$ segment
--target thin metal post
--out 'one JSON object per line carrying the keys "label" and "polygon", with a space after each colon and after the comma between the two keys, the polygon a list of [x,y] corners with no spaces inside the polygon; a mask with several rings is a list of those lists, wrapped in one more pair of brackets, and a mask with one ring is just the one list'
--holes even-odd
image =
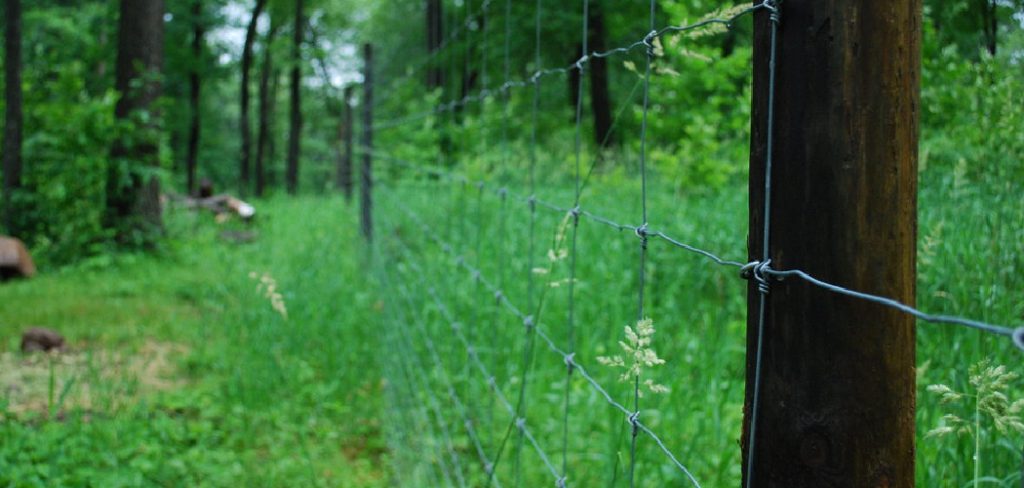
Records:
{"label": "thin metal post", "polygon": [[364,54],[364,93],[362,110],[363,120],[363,158],[361,172],[361,229],[364,237],[368,242],[372,240],[373,229],[372,220],[372,184],[373,120],[373,49],[372,44],[365,44],[363,48]]}

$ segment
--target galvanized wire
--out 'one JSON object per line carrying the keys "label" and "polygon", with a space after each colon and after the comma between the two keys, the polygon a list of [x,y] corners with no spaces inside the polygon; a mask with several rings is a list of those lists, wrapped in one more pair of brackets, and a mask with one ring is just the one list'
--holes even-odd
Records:
{"label": "galvanized wire", "polygon": [[[520,384],[514,405],[504,394],[479,354],[472,333],[479,316],[468,329],[456,322],[455,315],[425,279],[414,252],[397,236],[405,261],[416,268],[421,288],[427,288],[437,308],[467,352],[468,364],[478,370],[495,398],[510,415],[507,431],[491,458],[473,427],[472,411],[459,398],[452,382],[445,376],[451,400],[463,416],[468,433],[490,483],[499,483],[493,475],[512,433],[517,433],[513,485],[520,485],[519,449],[529,443],[559,487],[568,485],[570,429],[570,396],[572,376],[576,373],[613,408],[624,414],[632,433],[630,448],[630,486],[634,485],[637,437],[641,432],[650,437],[671,462],[695,487],[701,485],[659,437],[640,420],[639,375],[633,379],[633,409],[615,400],[575,358],[575,288],[578,222],[581,218],[621,232],[626,231],[640,239],[637,320],[644,320],[645,267],[649,241],[662,241],[675,248],[701,256],[716,265],[740,269],[741,276],[755,280],[760,296],[751,410],[746,457],[746,486],[752,484],[760,398],[762,353],[766,304],[771,280],[794,278],[825,290],[895,309],[927,322],[953,324],[1009,338],[1024,351],[1024,327],[1007,327],[960,317],[927,313],[891,298],[869,294],[827,282],[798,269],[776,270],[771,267],[771,184],[774,135],[774,101],[779,7],[776,0],[765,0],[726,19],[708,19],[692,24],[655,29],[655,1],[651,1],[650,32],[640,41],[606,51],[587,53],[588,0],[583,0],[583,55],[567,67],[544,69],[541,65],[541,0],[535,0],[535,72],[523,80],[510,80],[510,0],[505,0],[504,83],[498,87],[487,87],[486,54],[482,54],[484,77],[481,91],[455,99],[431,111],[383,122],[377,129],[396,127],[434,115],[450,112],[497,95],[503,96],[501,131],[504,163],[509,161],[508,120],[511,89],[531,86],[533,90],[529,155],[528,194],[523,195],[483,181],[473,181],[457,172],[431,167],[365,148],[360,150],[392,164],[463,185],[477,185],[475,266],[451,242],[445,240],[400,201],[394,204],[450,258],[454,267],[467,272],[479,295],[495,297],[496,310],[504,309],[524,325]],[[737,18],[764,9],[770,17],[769,97],[768,102],[762,259],[748,263],[724,258],[720,254],[689,244],[649,225],[646,175],[648,113],[650,104],[650,80],[656,39],[714,24],[731,25]],[[647,62],[643,78],[643,108],[640,137],[641,213],[640,224],[622,223],[581,207],[582,179],[582,109],[583,75],[590,60],[631,53],[644,48]],[[576,105],[574,195],[570,207],[536,198],[536,177],[538,122],[542,78],[575,71],[580,74]],[[567,345],[561,348],[548,334],[538,315],[545,297],[536,300],[533,272],[537,207],[572,218],[568,296]],[[560,359],[567,372],[562,419],[561,466],[557,469],[526,424],[526,386],[532,368],[535,337]],[[502,290],[506,287],[507,225],[505,207],[508,200],[529,206],[526,309],[519,309]],[[497,284],[482,274],[483,192],[490,192],[501,197],[501,237]],[[421,328],[425,343],[439,369],[444,366],[420,318],[415,317]],[[453,480],[443,459],[436,464],[449,485]],[[450,452],[456,482],[463,483],[455,454]],[[451,452],[442,418],[436,422]],[[484,0],[480,15],[485,15],[491,0]],[[436,398],[430,402],[437,418]],[[471,23],[467,2],[466,26]],[[486,44],[486,27],[480,32]],[[469,64],[468,45],[464,62]]]}

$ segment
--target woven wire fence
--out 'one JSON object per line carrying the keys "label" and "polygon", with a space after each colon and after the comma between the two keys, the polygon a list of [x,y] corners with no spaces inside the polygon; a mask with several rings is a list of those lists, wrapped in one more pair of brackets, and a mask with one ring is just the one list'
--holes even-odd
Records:
{"label": "woven wire fence", "polygon": [[[821,280],[800,269],[774,269],[768,256],[770,220],[765,219],[763,259],[748,262],[696,245],[658,226],[650,202],[648,131],[652,69],[665,38],[705,31],[714,35],[731,29],[744,17],[768,15],[773,30],[769,80],[774,83],[775,31],[779,23],[779,6],[772,0],[748,7],[719,11],[686,25],[658,26],[655,2],[651,0],[648,28],[628,44],[599,52],[588,49],[589,0],[581,3],[580,58],[559,67],[542,66],[542,25],[551,1],[534,0],[534,61],[526,76],[513,78],[510,52],[513,33],[511,0],[485,0],[476,6],[463,2],[464,14],[434,51],[384,86],[382,100],[419,81],[425,70],[439,66],[453,73],[477,61],[483,76],[480,87],[424,110],[373,123],[377,131],[460,125],[472,108],[497,115],[496,140],[454,131],[506,167],[524,155],[528,165],[518,180],[476,177],[455,170],[457,161],[429,161],[383,149],[358,148],[388,174],[402,174],[407,181],[379,191],[380,243],[375,246],[378,279],[390,293],[383,310],[388,319],[380,335],[394,361],[386,361],[387,437],[394,459],[394,478],[402,486],[584,486],[599,485],[702,486],[692,467],[696,458],[704,471],[741,469],[734,456],[719,457],[693,449],[694,436],[717,435],[727,447],[739,431],[710,433],[665,421],[688,418],[656,396],[672,389],[683,395],[701,394],[700,377],[654,373],[660,363],[651,306],[652,267],[675,263],[686,253],[696,258],[689,266],[726,269],[729,275],[756,281],[764,302],[773,279],[797,279],[826,291],[888,306],[927,322],[952,324],[1005,338],[1024,350],[1024,330],[960,317],[927,313],[888,297],[872,295]],[[638,141],[639,196],[633,216],[611,216],[584,202],[599,157],[588,153],[584,143],[584,75],[593,60],[624,58],[641,56],[640,79],[631,95],[642,98]],[[544,188],[548,175],[538,172],[542,84],[558,80],[576,81],[571,188]],[[631,270],[605,282],[579,275],[584,260],[612,260],[631,263]],[[487,54],[474,59],[471,46],[498,46],[502,52],[502,80],[488,81]],[[592,312],[581,321],[580,296],[608,301],[607,314],[618,318],[595,324]],[[524,154],[514,151],[509,127],[513,118],[531,127]],[[512,113],[511,94],[520,91],[530,101],[528,114]],[[750,439],[756,439],[760,367],[755,378]],[[766,176],[771,174],[772,108],[769,100]],[[719,294],[742,298],[745,285],[738,279],[733,291],[720,287]],[[490,26],[487,15],[503,8],[503,26]],[[742,371],[742,351],[725,351],[737,360],[732,369]],[[752,467],[753,442],[743,455]],[[765,207],[770,203],[770,181],[767,177]],[[594,239],[584,253],[581,238]],[[445,51],[459,49],[460,56],[445,57]],[[606,202],[616,203],[616,195],[603,195]],[[613,347],[579,347],[606,342]],[[731,253],[744,241],[737,235]]]}

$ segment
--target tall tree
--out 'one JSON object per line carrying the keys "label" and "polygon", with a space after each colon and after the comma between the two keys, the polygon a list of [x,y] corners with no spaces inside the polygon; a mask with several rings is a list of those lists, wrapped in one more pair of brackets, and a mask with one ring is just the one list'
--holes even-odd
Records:
{"label": "tall tree", "polygon": [[[589,71],[590,79],[591,108],[594,119],[595,141],[598,146],[613,144],[611,129],[612,121],[612,115],[611,101],[609,92],[607,59],[602,57],[595,57],[590,59]],[[589,9],[588,34],[589,51],[594,52],[604,52],[606,47],[606,34],[604,10],[602,1],[598,0],[592,3]]]}
{"label": "tall tree", "polygon": [[426,0],[426,21],[427,43],[427,51],[432,58],[431,65],[427,73],[427,88],[431,90],[441,87],[443,84],[442,72],[436,55],[441,46],[442,40],[442,34],[443,2],[440,0]]}
{"label": "tall tree", "polygon": [[272,152],[272,143],[270,127],[273,116],[273,106],[276,95],[276,82],[272,88],[270,81],[272,77],[276,79],[276,74],[273,64],[272,45],[278,29],[278,24],[271,19],[271,25],[263,43],[263,56],[258,95],[260,104],[258,117],[259,121],[255,162],[255,193],[257,197],[263,196],[266,186],[266,162],[268,158],[268,152]]}
{"label": "tall tree", "polygon": [[3,188],[4,200],[3,205],[4,223],[9,234],[18,234],[13,204],[12,193],[21,186],[22,160],[21,156],[23,115],[22,110],[21,56],[21,0],[6,0],[5,5],[6,22],[4,47],[5,51],[5,123],[3,137]]}
{"label": "tall tree", "polygon": [[202,16],[202,0],[193,0],[192,6],[193,38],[192,47],[193,61],[190,77],[190,93],[191,119],[186,160],[187,190],[191,195],[195,190],[197,164],[201,122],[200,117],[201,81],[200,74],[205,28]]}
{"label": "tall tree", "polygon": [[164,0],[121,0],[118,32],[115,87],[119,94],[114,116],[120,121],[134,124],[132,132],[119,135],[113,144],[111,165],[107,185],[107,225],[116,228],[119,241],[149,245],[162,228],[159,198],[159,182],[153,170],[159,167],[160,118],[154,105],[162,90],[160,75],[163,61]]}
{"label": "tall tree", "polygon": [[240,120],[241,142],[241,155],[239,171],[239,191],[243,194],[247,193],[250,179],[250,153],[252,144],[251,135],[249,110],[250,88],[250,75],[252,64],[252,57],[253,46],[257,33],[257,24],[259,17],[266,6],[268,0],[257,0],[248,25],[242,53],[241,67],[242,71],[240,93]]}
{"label": "tall tree", "polygon": [[304,30],[303,0],[296,0],[295,7],[295,18],[293,42],[293,50],[291,76],[291,105],[290,128],[287,166],[286,181],[287,189],[290,194],[295,194],[298,187],[299,162],[301,146],[300,142],[302,126],[301,99],[301,70],[302,66],[301,47]]}

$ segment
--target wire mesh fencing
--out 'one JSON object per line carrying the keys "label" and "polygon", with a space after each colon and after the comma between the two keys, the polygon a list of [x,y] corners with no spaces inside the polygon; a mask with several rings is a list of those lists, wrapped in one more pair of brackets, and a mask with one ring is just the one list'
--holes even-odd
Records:
{"label": "wire mesh fencing", "polygon": [[[580,55],[569,64],[543,67],[544,18],[556,5],[536,0],[533,6],[533,63],[512,77],[511,51],[513,2],[485,0],[477,7],[462,2],[465,14],[437,48],[384,87],[384,100],[434,66],[465,73],[470,63],[480,63],[481,89],[467,89],[434,107],[373,123],[380,132],[447,126],[448,135],[508,168],[525,157],[525,169],[496,179],[485,171],[471,178],[455,160],[430,161],[364,145],[357,150],[400,180],[381,189],[374,260],[381,284],[389,294],[381,337],[394,361],[387,366],[389,435],[396,481],[405,486],[666,486],[701,486],[702,473],[726,473],[714,479],[751,479],[754,460],[761,378],[760,347],[755,352],[748,443],[742,453],[736,446],[743,415],[743,382],[722,379],[743,374],[744,350],[735,346],[746,327],[721,304],[741,305],[749,279],[760,295],[758,345],[764,332],[765,302],[774,282],[785,279],[906,313],[922,321],[975,329],[1024,349],[1024,329],[924,311],[889,297],[874,295],[825,281],[801,269],[774,269],[770,252],[771,219],[764,219],[762,255],[757,261],[727,257],[746,253],[743,235],[724,233],[720,239],[685,239],[669,228],[680,223],[656,212],[665,209],[648,170],[652,77],[663,40],[675,36],[724,34],[748,17],[765,15],[771,25],[764,214],[770,217],[776,42],[781,7],[774,0],[713,13],[692,23],[659,27],[656,3],[651,1],[645,32],[621,47],[598,51],[589,48],[590,1],[581,1]],[[627,58],[642,58],[632,96],[640,96],[635,200],[623,203],[620,193],[594,190],[593,176],[602,156],[589,152],[584,141],[584,75],[595,60]],[[575,87],[570,186],[548,187],[551,177],[540,168],[542,84],[565,80]],[[473,107],[498,118],[486,132],[463,128]],[[660,318],[696,302],[708,302],[687,318],[694,326],[666,323]],[[502,80],[487,79],[487,46],[500,46]],[[679,410],[680,398],[706,395],[697,412]],[[503,7],[501,35],[494,36],[487,13]],[[511,126],[515,119],[530,127],[525,141],[512,141]],[[527,108],[527,114],[513,112],[512,95],[520,89]],[[445,57],[445,51],[461,48],[459,57]],[[659,340],[666,333],[677,343]],[[694,236],[706,230],[689,227]]]}

